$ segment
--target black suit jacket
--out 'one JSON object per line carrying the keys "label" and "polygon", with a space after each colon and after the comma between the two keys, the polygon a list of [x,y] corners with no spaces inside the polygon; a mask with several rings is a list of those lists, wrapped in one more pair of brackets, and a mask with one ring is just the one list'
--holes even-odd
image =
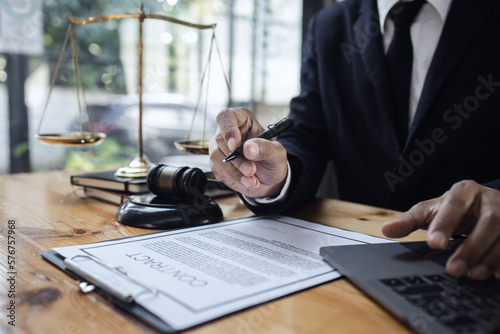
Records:
{"label": "black suit jacket", "polygon": [[376,0],[348,0],[325,8],[311,20],[304,50],[301,74],[301,94],[290,102],[290,116],[296,123],[278,138],[287,150],[292,170],[292,182],[288,198],[280,204],[251,208],[258,213],[279,212],[302,203],[314,196],[328,160],[333,159],[336,169],[340,199],[405,211],[418,202],[441,195],[458,181],[468,178],[500,190],[500,1],[454,0],[429,69],[408,139],[403,148],[399,146],[393,124],[393,109],[391,99]]}

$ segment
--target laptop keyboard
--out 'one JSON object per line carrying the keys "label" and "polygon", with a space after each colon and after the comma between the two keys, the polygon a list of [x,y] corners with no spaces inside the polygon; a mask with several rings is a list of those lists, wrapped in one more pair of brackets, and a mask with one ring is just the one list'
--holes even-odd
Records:
{"label": "laptop keyboard", "polygon": [[482,281],[473,280],[467,277],[455,278],[443,273],[443,275],[413,276],[401,277],[381,280],[381,282],[402,296],[411,303],[418,307],[428,315],[429,319],[437,321],[458,333],[480,333],[493,326],[500,313],[500,279],[492,278]]}

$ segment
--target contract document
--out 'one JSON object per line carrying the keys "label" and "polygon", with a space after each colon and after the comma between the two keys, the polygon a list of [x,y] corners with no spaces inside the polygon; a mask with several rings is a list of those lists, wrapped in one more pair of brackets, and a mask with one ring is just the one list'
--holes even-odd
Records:
{"label": "contract document", "polygon": [[54,250],[93,278],[95,285],[105,284],[104,289],[109,288],[132,299],[175,330],[182,330],[231,313],[249,307],[338,278],[340,274],[326,263],[319,254],[319,249],[324,246],[390,242],[388,240],[283,216],[251,217],[202,226],[186,228],[84,245],[56,248]]}

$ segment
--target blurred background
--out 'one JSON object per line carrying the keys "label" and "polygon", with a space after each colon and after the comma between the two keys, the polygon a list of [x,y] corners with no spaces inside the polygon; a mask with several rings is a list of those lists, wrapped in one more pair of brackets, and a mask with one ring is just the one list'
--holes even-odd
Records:
{"label": "blurred background", "polygon": [[[33,137],[40,125],[40,133],[79,131],[80,123],[71,52],[67,47],[44,115],[44,108],[68,26],[67,16],[88,17],[122,13],[137,13],[140,1],[105,0],[4,0],[0,3],[0,174],[54,170],[88,170],[119,167],[129,162],[137,153],[138,99],[138,20],[130,19],[85,25],[73,25],[86,102],[94,130],[107,133],[107,137],[101,145],[84,148],[46,146]],[[143,0],[146,13],[166,15],[194,23],[217,24],[215,32],[221,58],[213,51],[208,87],[204,88],[191,139],[201,139],[204,109],[207,115],[205,138],[211,137],[216,130],[215,115],[229,104],[229,96],[223,72],[228,78],[233,105],[247,107],[257,114],[263,125],[274,122],[287,114],[290,99],[299,93],[299,74],[304,30],[311,15],[333,1],[325,0]],[[174,147],[174,141],[185,139],[191,126],[194,108],[198,99],[201,77],[208,57],[212,30],[200,30],[151,19],[144,22],[143,77],[144,98],[143,131],[144,154],[154,163],[170,155],[183,154]],[[83,123],[88,121],[84,114]]]}

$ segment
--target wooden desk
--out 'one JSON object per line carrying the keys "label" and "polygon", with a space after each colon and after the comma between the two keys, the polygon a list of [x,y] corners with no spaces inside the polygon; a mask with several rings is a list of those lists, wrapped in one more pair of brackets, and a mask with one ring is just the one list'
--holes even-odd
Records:
{"label": "wooden desk", "polygon": [[[40,257],[40,252],[56,247],[87,243],[147,233],[152,231],[123,226],[115,222],[116,206],[78,196],[69,182],[69,174],[64,171],[39,174],[17,174],[0,177],[0,211],[1,243],[0,265],[2,273],[0,301],[2,333],[121,333],[157,333],[154,329],[129,315],[114,308],[112,304],[95,293],[83,295],[73,280]],[[189,333],[229,333],[242,334],[265,333],[410,333],[387,313],[362,294],[344,278],[334,281],[240,312],[192,329]],[[396,212],[344,202],[324,199],[319,199],[289,214],[294,217],[382,237],[380,227],[382,223],[397,216]],[[15,269],[18,273],[15,283],[16,327],[8,325],[8,306],[11,299],[6,292],[11,288],[7,279],[8,265],[7,240],[8,226],[15,226]],[[235,196],[218,200],[227,220],[251,214]],[[404,240],[424,240],[426,234],[420,230]]]}

